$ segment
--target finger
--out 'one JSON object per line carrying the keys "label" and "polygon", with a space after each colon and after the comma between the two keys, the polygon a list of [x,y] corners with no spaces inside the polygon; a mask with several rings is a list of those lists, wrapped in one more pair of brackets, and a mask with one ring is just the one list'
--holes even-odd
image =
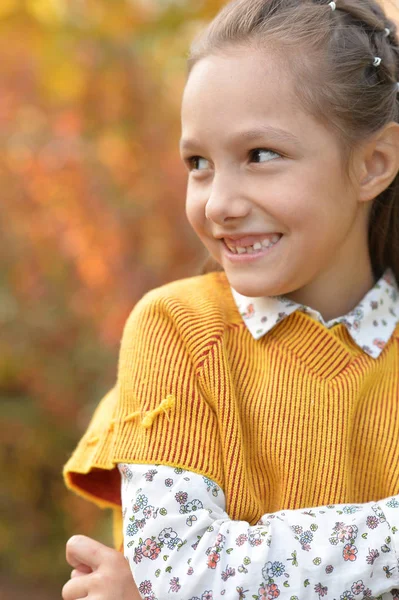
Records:
{"label": "finger", "polygon": [[73,571],[71,573],[71,580],[72,578],[73,577],[80,577],[83,575],[88,575],[94,572],[89,568],[91,567],[85,567],[81,569],[73,569]]}
{"label": "finger", "polygon": [[76,577],[83,575],[84,574],[79,571],[75,569],[73,570],[72,571],[70,577],[72,580],[75,576]]}
{"label": "finger", "polygon": [[91,568],[83,565],[82,565],[78,567],[80,568],[74,569],[72,570],[71,574],[71,578],[80,576],[92,573],[93,572]]}
{"label": "finger", "polygon": [[74,568],[79,570],[82,565],[89,567],[93,570],[97,569],[102,562],[106,561],[109,553],[114,551],[112,549],[89,537],[81,535],[75,535],[68,540],[66,546],[66,561]]}
{"label": "finger", "polygon": [[87,576],[84,576],[71,579],[63,586],[62,591],[62,600],[79,600],[88,596],[89,590],[89,584]]}

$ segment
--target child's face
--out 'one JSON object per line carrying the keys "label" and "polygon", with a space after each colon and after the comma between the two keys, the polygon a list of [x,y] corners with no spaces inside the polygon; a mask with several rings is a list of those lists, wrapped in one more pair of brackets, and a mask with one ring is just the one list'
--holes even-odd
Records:
{"label": "child's face", "polygon": [[[335,136],[313,117],[305,113],[296,101],[290,76],[273,56],[245,48],[223,55],[212,55],[199,61],[193,68],[185,88],[182,107],[182,140],[192,140],[182,151],[182,159],[197,157],[191,162],[187,193],[186,210],[189,222],[212,256],[223,266],[230,284],[239,292],[248,296],[280,295],[303,289],[318,280],[319,288],[331,278],[336,279],[352,272],[367,249],[367,215],[344,171],[339,144]],[[248,245],[268,238],[271,233],[283,234],[275,246],[251,255],[245,254],[231,256],[221,237],[260,234],[244,243]],[[268,127],[283,130],[287,135],[264,132],[251,139],[245,137],[243,132]]]}

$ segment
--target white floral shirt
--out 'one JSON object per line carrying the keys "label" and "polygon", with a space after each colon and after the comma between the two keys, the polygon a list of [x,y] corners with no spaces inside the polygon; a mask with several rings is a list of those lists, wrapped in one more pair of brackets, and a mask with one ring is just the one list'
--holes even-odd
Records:
{"label": "white floral shirt", "polygon": [[[257,525],[251,526],[246,521],[232,521],[224,510],[226,505],[223,490],[214,482],[196,473],[164,465],[132,464],[120,463],[124,544],[124,552],[141,595],[144,600],[161,600],[172,597],[178,600],[219,600],[224,596],[229,599],[278,600],[303,600],[323,598],[327,600],[399,600],[399,535],[399,496],[361,505],[335,505],[284,511],[262,516]],[[376,359],[391,336],[399,320],[399,300],[398,287],[392,272],[388,270],[356,308],[347,315],[326,323],[317,311],[291,302],[284,298],[248,298],[231,289],[244,321],[254,338],[258,339],[284,318],[296,310],[302,310],[329,328],[343,321],[354,340],[366,353]]]}
{"label": "white floral shirt", "polygon": [[398,496],[375,503],[325,506],[309,509],[287,510],[265,515],[253,527],[244,521],[232,521],[225,511],[225,497],[220,487],[211,480],[192,472],[166,466],[120,463],[118,467],[122,476],[122,495],[124,531],[124,552],[141,595],[146,600],[163,600],[170,597],[179,600],[216,600],[220,598],[266,600],[277,598],[291,600],[319,599],[351,600],[380,598],[399,600],[398,543],[399,503]]}
{"label": "white floral shirt", "polygon": [[329,328],[340,322],[344,323],[354,342],[373,358],[378,358],[389,339],[399,320],[399,291],[398,284],[391,269],[387,269],[381,278],[356,307],[346,315],[326,322],[318,311],[303,305],[298,304],[282,296],[272,297],[257,297],[253,298],[241,295],[230,286],[235,301],[242,317],[253,337],[257,339],[263,336],[282,320],[297,310],[302,311]]}

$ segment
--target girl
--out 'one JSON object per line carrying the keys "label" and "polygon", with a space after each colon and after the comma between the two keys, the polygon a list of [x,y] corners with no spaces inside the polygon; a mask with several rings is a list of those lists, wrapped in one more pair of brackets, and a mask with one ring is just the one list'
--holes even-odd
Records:
{"label": "girl", "polygon": [[182,158],[189,171],[186,210],[189,222],[219,266],[200,275],[170,283],[147,293],[134,308],[123,330],[116,387],[102,400],[86,433],[64,469],[66,485],[100,505],[123,509],[124,556],[83,536],[73,536],[67,546],[67,559],[76,569],[63,590],[63,600],[127,598],[205,600],[222,598],[338,599],[399,598],[398,542],[399,516],[399,245],[399,44],[395,26],[374,0],[237,0],[227,5],[192,45],[182,107]]}

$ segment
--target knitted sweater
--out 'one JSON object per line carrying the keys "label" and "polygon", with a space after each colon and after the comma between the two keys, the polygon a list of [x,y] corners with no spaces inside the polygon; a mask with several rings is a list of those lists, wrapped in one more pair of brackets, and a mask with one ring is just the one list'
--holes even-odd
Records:
{"label": "knitted sweater", "polygon": [[[356,345],[343,324],[327,329],[305,313],[293,312],[258,341],[250,335],[238,311],[225,273],[217,272],[172,282],[149,292],[136,304],[125,325],[119,357],[117,383],[99,405],[85,434],[64,468],[66,486],[101,505],[115,508],[115,517],[120,517],[120,475],[116,466],[120,462],[161,464],[184,468],[208,477],[220,485],[226,495],[226,510],[232,519],[256,523],[262,514],[283,509],[337,503],[362,503],[399,493],[399,419],[395,418],[399,397],[399,325],[377,360],[369,356]],[[116,518],[115,545],[119,546],[120,521]]]}

